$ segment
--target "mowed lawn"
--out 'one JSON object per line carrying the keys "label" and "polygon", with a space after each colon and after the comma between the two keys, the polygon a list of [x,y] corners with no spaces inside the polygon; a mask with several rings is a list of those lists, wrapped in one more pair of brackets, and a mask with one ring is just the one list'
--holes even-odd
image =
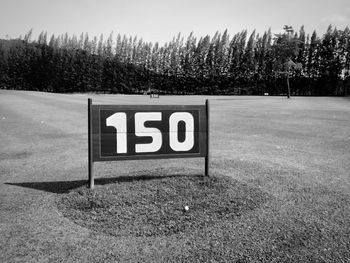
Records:
{"label": "mowed lawn", "polygon": [[[293,97],[288,100],[284,97],[162,96],[158,99],[151,99],[147,96],[77,94],[54,94],[34,92],[0,90],[0,262],[208,262],[350,262],[350,98],[332,97]],[[210,143],[211,161],[211,173],[213,177],[230,177],[237,192],[246,191],[239,204],[244,204],[264,195],[259,205],[240,210],[239,214],[229,220],[196,229],[190,228],[194,232],[148,236],[128,234],[120,235],[79,224],[62,212],[59,202],[77,189],[84,189],[87,182],[87,100],[90,96],[95,104],[203,104],[208,97],[211,101],[211,139]],[[183,184],[187,177],[204,174],[204,159],[168,159],[164,160],[152,160],[96,163],[94,169],[97,178],[108,178],[97,182],[96,189],[98,193],[107,193],[116,182],[120,185],[135,184],[135,190],[142,192],[142,180],[117,181],[113,178],[142,178],[156,176],[152,183],[144,181],[147,186],[157,187],[158,178],[178,178]],[[201,217],[201,213],[197,212],[196,217]]]}

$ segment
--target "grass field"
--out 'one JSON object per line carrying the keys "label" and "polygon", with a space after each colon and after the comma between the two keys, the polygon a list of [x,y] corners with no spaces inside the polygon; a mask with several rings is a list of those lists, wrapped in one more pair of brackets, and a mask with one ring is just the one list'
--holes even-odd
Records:
{"label": "grass field", "polygon": [[[72,95],[0,90],[0,262],[229,262],[350,262],[350,98],[306,97],[294,97],[289,100],[283,97],[240,97],[162,96],[158,99],[151,99],[147,96],[139,96],[76,94]],[[206,98],[211,99],[211,172],[215,181],[199,183],[204,172],[204,159],[177,159],[95,163],[96,189],[93,193],[85,187],[87,182],[87,100],[88,96],[97,104],[203,104]],[[132,214],[127,217],[113,210],[116,204],[109,204],[110,215],[93,209],[86,214],[69,206],[78,201],[84,202],[93,196],[99,202],[124,200],[126,196],[139,201],[143,193],[149,199],[156,189],[161,196],[167,194],[164,189],[177,188],[184,198],[175,197],[164,205],[189,203],[190,209],[187,215],[173,214],[177,231],[169,231],[170,226],[168,221],[162,224],[169,228],[160,230],[153,227],[150,232],[132,225]],[[206,225],[204,217],[223,202],[222,193],[211,189],[225,189],[226,198],[235,198],[234,209],[224,204],[230,216],[216,216]],[[204,202],[203,210],[197,209],[192,193],[180,189],[193,189]],[[150,206],[145,203],[128,206],[130,213],[144,213],[141,208]],[[199,225],[182,225],[186,216]],[[129,227],[114,229],[118,220]],[[171,208],[158,211],[179,211]],[[171,216],[164,215],[163,219],[171,220]]]}

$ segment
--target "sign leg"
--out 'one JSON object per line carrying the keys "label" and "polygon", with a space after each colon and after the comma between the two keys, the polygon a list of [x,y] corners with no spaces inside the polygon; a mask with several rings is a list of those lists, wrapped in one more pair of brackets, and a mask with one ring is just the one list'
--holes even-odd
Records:
{"label": "sign leg", "polygon": [[94,177],[93,170],[92,151],[92,106],[92,101],[90,97],[88,100],[88,171],[89,183],[89,187],[90,189],[94,189]]}
{"label": "sign leg", "polygon": [[206,126],[207,133],[206,138],[206,145],[207,143],[206,149],[205,166],[205,176],[209,176],[209,164],[210,158],[209,154],[210,138],[210,127],[209,123],[210,119],[210,106],[208,98],[206,101],[206,121],[207,119]]}

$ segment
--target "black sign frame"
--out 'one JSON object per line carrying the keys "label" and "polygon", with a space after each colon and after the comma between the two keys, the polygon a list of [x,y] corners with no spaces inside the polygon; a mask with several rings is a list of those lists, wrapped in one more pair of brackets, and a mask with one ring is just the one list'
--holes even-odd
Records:
{"label": "black sign frame", "polygon": [[[209,100],[206,100],[205,105],[92,105],[92,99],[88,98],[88,165],[89,187],[94,189],[93,162],[132,160],[157,159],[178,158],[192,158],[205,157],[205,175],[209,177]],[[108,155],[102,153],[101,149],[106,143],[104,138],[107,137],[103,129],[105,129],[101,123],[105,121],[105,112],[123,112],[130,116],[136,112],[160,112],[168,116],[172,112],[183,112],[190,113],[195,116],[194,120],[196,129],[194,132],[195,144],[196,148],[192,151],[180,152],[172,152],[168,148],[151,154],[147,153],[132,153]],[[166,131],[161,131],[163,137],[165,132]],[[128,139],[133,137],[128,136]],[[107,145],[109,142],[107,138]],[[132,141],[131,143],[136,143]]]}

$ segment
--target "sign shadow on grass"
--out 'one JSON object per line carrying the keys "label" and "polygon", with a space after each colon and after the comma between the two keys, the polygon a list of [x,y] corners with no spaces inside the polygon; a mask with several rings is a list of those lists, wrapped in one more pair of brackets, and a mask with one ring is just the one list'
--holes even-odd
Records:
{"label": "sign shadow on grass", "polygon": [[[17,186],[34,189],[58,194],[63,194],[68,192],[71,190],[81,187],[85,185],[88,186],[88,180],[77,180],[73,181],[61,181],[39,182],[33,182],[11,183],[5,183],[6,185],[10,185]],[[175,177],[183,177],[189,175],[180,175],[176,174],[176,175],[152,176],[148,175],[128,176],[124,176],[105,178],[95,178],[95,185],[103,185],[117,183],[137,181],[148,180],[154,180]]]}

